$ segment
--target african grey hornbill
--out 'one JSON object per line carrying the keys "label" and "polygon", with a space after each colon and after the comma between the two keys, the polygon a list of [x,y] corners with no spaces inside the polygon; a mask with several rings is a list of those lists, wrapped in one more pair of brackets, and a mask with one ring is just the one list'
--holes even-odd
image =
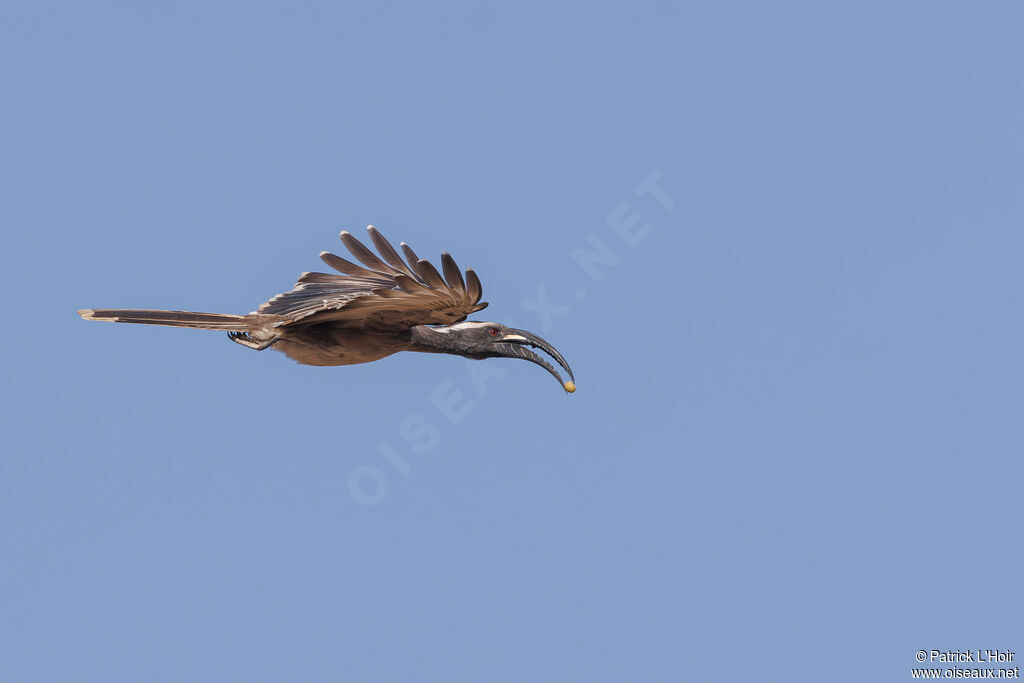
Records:
{"label": "african grey hornbill", "polygon": [[[490,322],[464,322],[467,316],[486,307],[479,278],[472,269],[467,269],[465,281],[452,257],[444,252],[441,259],[444,278],[430,262],[419,258],[407,244],[401,243],[406,262],[373,226],[367,228],[380,258],[345,230],[340,234],[343,244],[364,267],[325,251],[319,257],[342,275],[313,272],[303,273],[292,290],[274,297],[246,316],[161,310],[86,309],[77,312],[86,319],[219,330],[226,331],[231,340],[252,349],[276,348],[301,364],[321,366],[345,365],[374,361],[401,351],[444,353],[478,359],[501,357],[525,359],[546,368],[569,393],[576,391],[571,367],[554,347],[533,333]],[[554,358],[570,377],[565,382],[551,364],[526,347],[539,348]]]}

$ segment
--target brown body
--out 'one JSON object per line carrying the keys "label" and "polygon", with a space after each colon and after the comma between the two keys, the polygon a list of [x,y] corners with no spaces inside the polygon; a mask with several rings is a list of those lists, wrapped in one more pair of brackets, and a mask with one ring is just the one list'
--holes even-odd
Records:
{"label": "brown body", "polygon": [[290,358],[301,364],[317,366],[339,366],[372,362],[402,351],[414,350],[411,335],[408,330],[396,333],[392,330],[355,329],[339,323],[321,323],[295,329],[285,329],[278,340],[273,344],[273,348],[284,353]]}

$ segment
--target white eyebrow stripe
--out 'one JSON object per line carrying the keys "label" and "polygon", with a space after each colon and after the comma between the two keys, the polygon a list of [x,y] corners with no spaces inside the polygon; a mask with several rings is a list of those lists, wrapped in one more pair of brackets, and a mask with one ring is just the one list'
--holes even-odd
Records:
{"label": "white eyebrow stripe", "polygon": [[489,326],[493,324],[484,322],[467,321],[467,322],[458,323],[453,325],[433,328],[435,332],[446,334],[453,330],[457,330],[470,329]]}

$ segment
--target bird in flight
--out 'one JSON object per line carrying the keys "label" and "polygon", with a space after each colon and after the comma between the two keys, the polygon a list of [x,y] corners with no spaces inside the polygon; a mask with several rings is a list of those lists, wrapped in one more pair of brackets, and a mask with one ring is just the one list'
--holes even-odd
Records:
{"label": "bird in flight", "polygon": [[[292,290],[274,297],[246,316],[182,311],[129,309],[85,309],[77,311],[83,319],[227,331],[230,340],[254,350],[277,349],[301,364],[320,366],[347,365],[375,361],[401,351],[453,354],[473,359],[502,357],[527,360],[546,369],[569,394],[576,390],[571,366],[553,346],[535,334],[492,322],[465,321],[469,315],[485,308],[480,280],[472,269],[466,269],[465,279],[450,254],[441,254],[443,277],[429,261],[419,258],[407,244],[400,244],[405,260],[373,226],[366,228],[379,256],[345,230],[340,233],[341,241],[361,266],[326,251],[319,257],[338,273],[303,272]],[[565,381],[549,362],[530,349],[536,347],[552,357],[569,376]]]}

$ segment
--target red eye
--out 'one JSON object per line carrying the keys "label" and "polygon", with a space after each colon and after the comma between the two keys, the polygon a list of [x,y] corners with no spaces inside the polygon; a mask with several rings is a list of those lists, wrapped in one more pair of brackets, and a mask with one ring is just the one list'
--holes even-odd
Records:
{"label": "red eye", "polygon": [[498,336],[500,331],[496,328],[493,327],[489,329],[489,334],[492,336]]}

